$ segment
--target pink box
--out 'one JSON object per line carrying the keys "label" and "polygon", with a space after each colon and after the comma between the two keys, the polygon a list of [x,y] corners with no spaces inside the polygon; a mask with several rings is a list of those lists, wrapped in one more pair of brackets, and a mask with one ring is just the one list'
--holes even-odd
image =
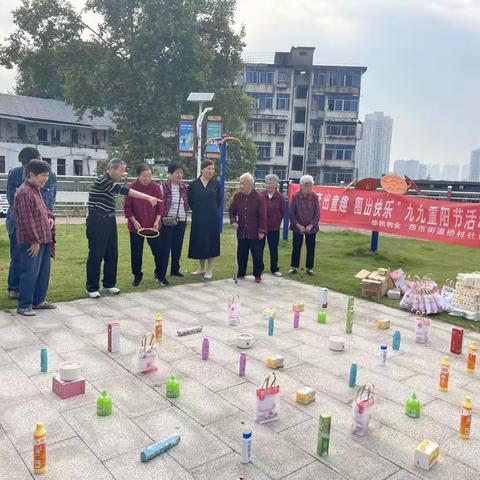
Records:
{"label": "pink box", "polygon": [[80,395],[85,393],[85,379],[82,377],[76,380],[72,381],[63,381],[58,377],[54,375],[52,383],[52,391],[58,395],[62,399],[66,399],[75,396]]}

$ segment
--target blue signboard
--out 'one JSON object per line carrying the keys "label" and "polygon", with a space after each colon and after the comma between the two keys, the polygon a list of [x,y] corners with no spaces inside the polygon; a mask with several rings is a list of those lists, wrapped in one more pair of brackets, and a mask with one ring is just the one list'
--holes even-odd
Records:
{"label": "blue signboard", "polygon": [[[210,139],[222,136],[222,124],[221,117],[209,117],[207,122],[206,133],[206,137],[207,141]],[[218,142],[211,142],[206,145],[206,158],[220,158],[220,147]]]}
{"label": "blue signboard", "polygon": [[194,117],[184,118],[188,116],[183,116],[179,122],[179,133],[178,154],[181,156],[194,156],[195,138],[195,122],[193,118]]}

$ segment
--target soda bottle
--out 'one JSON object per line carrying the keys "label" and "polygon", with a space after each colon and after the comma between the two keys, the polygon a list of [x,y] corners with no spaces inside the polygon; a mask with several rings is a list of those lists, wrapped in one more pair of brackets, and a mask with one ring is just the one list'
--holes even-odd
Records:
{"label": "soda bottle", "polygon": [[412,418],[419,418],[420,416],[421,407],[420,403],[415,394],[414,392],[411,397],[407,400],[405,410],[406,415]]}
{"label": "soda bottle", "polygon": [[239,370],[239,376],[243,377],[244,375],[245,377],[246,363],[246,355],[243,351],[240,355]]}
{"label": "soda bottle", "polygon": [[179,396],[180,390],[180,384],[179,382],[173,374],[167,381],[166,384],[166,394],[167,398],[175,398]]}
{"label": "soda bottle", "polygon": [[202,360],[208,360],[209,356],[209,341],[207,337],[204,337],[202,344]]}
{"label": "soda bottle", "polygon": [[112,400],[110,396],[108,394],[106,390],[102,390],[100,396],[97,400],[97,415],[100,416],[107,416],[111,414],[112,412]]}
{"label": "soda bottle", "polygon": [[462,409],[460,425],[459,434],[460,438],[465,439],[469,439],[471,431],[471,423],[473,404],[471,398],[468,396],[466,396],[462,404]]}
{"label": "soda bottle", "polygon": [[160,313],[158,313],[155,320],[155,330],[154,328],[155,336],[155,341],[158,342],[162,341],[163,337],[163,329],[162,318]]}
{"label": "soda bottle", "polygon": [[439,390],[442,391],[446,392],[448,390],[449,374],[450,364],[448,356],[444,356],[442,361],[441,364],[440,379],[439,386]]}
{"label": "soda bottle", "polygon": [[46,472],[46,433],[43,422],[38,422],[34,433],[34,437],[33,460],[34,464],[33,467],[35,474],[42,474]]}
{"label": "soda bottle", "polygon": [[346,333],[351,335],[352,331],[354,318],[354,297],[350,296],[348,298],[347,312],[346,327]]}
{"label": "soda bottle", "polygon": [[467,372],[470,373],[475,373],[476,361],[477,343],[474,341],[469,344],[468,350],[467,363]]}

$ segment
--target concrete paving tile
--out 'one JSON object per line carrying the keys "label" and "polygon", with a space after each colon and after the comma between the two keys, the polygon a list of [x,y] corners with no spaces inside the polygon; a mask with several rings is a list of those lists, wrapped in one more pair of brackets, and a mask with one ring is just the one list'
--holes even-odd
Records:
{"label": "concrete paving tile", "polygon": [[32,436],[35,428],[35,424],[40,421],[44,422],[47,433],[47,445],[55,443],[75,436],[76,434],[64,420],[57,411],[51,409],[48,401],[41,394],[33,397],[27,397],[20,399],[16,399],[8,403],[4,403],[0,411],[0,423],[14,445],[19,452],[31,451],[32,447]]}
{"label": "concrete paving tile", "polygon": [[209,390],[194,380],[189,378],[184,378],[180,384],[180,396],[171,400],[177,407],[202,425],[206,425],[224,417],[232,415],[239,411],[238,409],[218,395]]}
{"label": "concrete paving tile", "polygon": [[26,465],[31,464],[34,460],[30,457],[26,464],[23,462],[21,457],[17,452],[8,438],[5,432],[0,427],[0,478],[7,480],[31,480],[31,476]]}
{"label": "concrete paving tile", "polygon": [[283,334],[275,334],[272,336],[268,336],[268,326],[266,323],[264,326],[260,326],[250,327],[247,329],[250,334],[254,335],[256,339],[260,341],[264,344],[268,346],[273,348],[282,350],[287,349],[292,349],[301,344],[294,339]]}
{"label": "concrete paving tile", "polygon": [[398,471],[398,467],[392,463],[352,440],[350,435],[344,435],[333,429],[330,436],[329,456],[319,457],[316,454],[318,431],[319,423],[317,419],[313,419],[284,431],[281,434],[295,445],[301,448],[310,454],[317,457],[323,464],[349,479],[354,480],[383,480]]}
{"label": "concrete paving tile", "polygon": [[150,325],[154,325],[156,314],[161,313],[159,310],[146,305],[139,305],[131,307],[125,308],[120,307],[121,316],[136,320],[144,325],[146,324]]}
{"label": "concrete paving tile", "polygon": [[387,480],[417,480],[421,477],[419,477],[405,470],[401,470],[392,476],[387,478],[389,479]]}
{"label": "concrete paving tile", "polygon": [[104,292],[100,300],[103,304],[108,306],[119,311],[130,308],[130,307],[134,307],[139,305],[138,301],[139,301],[138,297],[130,294],[110,295],[108,293]]}
{"label": "concrete paving tile", "polygon": [[12,364],[13,362],[10,356],[1,348],[0,349],[0,367],[6,366]]}
{"label": "concrete paving tile", "polygon": [[132,336],[121,334],[120,337],[120,351],[115,353],[108,352],[108,338],[107,329],[106,325],[104,331],[101,333],[85,336],[84,339],[91,345],[95,347],[112,359],[122,356],[129,355],[137,353],[141,344],[141,340],[143,336]]}
{"label": "concrete paving tile", "polygon": [[104,333],[107,337],[107,326],[109,322],[105,319],[101,317],[99,318],[84,314],[84,315],[73,316],[67,317],[63,320],[63,324],[74,332],[83,337],[90,335]]}
{"label": "concrete paving tile", "polygon": [[65,327],[59,327],[58,329],[38,333],[38,338],[50,348],[60,354],[66,353],[86,348],[88,345],[80,336],[69,329]]}
{"label": "concrete paving tile", "polygon": [[142,382],[132,374],[124,374],[106,378],[92,382],[96,389],[100,391],[105,389],[112,398],[113,404],[117,406],[125,415],[131,418],[160,410],[171,406],[170,402],[163,397],[155,390]]}
{"label": "concrete paving tile", "polygon": [[[82,441],[77,437],[57,443],[48,447],[47,454],[47,473],[43,475],[33,475],[38,479],[45,478],[49,480],[90,480],[94,478],[96,480],[112,480],[113,478],[109,472]],[[33,472],[31,465],[31,452],[25,452],[22,456],[25,463],[30,466],[31,471]]]}
{"label": "concrete paving tile", "polygon": [[[9,326],[17,322],[17,316],[14,316],[13,311],[12,312],[8,312],[0,311],[0,329]],[[13,304],[12,302],[12,309],[15,305],[14,302]]]}
{"label": "concrete paving tile", "polygon": [[82,304],[79,308],[83,313],[96,318],[102,319],[102,321],[106,320],[114,322],[119,313],[119,308],[113,307],[104,302],[103,298],[99,299],[95,300],[90,299]]}
{"label": "concrete paving tile", "polygon": [[193,480],[193,477],[183,468],[168,454],[160,455],[146,463],[142,463],[140,459],[140,453],[142,449],[136,449],[136,451],[120,456],[104,462],[105,465],[114,476],[116,480]]}
{"label": "concrete paving tile", "polygon": [[28,330],[34,333],[56,329],[62,327],[62,320],[58,316],[54,316],[48,315],[48,311],[39,311],[36,316],[32,317],[20,317],[17,324],[25,326]]}
{"label": "concrete paving tile", "polygon": [[207,426],[209,430],[226,443],[239,454],[241,450],[242,432],[249,429],[252,430],[253,445],[253,465],[258,468],[263,472],[267,472],[269,476],[275,479],[280,479],[287,475],[296,471],[312,462],[312,457],[298,448],[290,438],[284,437],[274,431],[266,425],[261,425],[254,422],[251,416],[244,413],[237,414],[220,420]]}
{"label": "concrete paving tile", "polygon": [[[480,477],[480,461],[479,457],[480,451],[480,435],[473,436],[468,440],[461,439],[457,434],[441,445],[442,450],[451,457],[475,469],[479,472],[479,479]],[[477,427],[476,429],[478,433],[478,425],[474,425],[473,428]]]}
{"label": "concrete paving tile", "polygon": [[204,386],[216,392],[245,382],[245,380],[229,370],[215,363],[211,360],[203,361],[199,356],[177,361],[172,363],[172,365]]}
{"label": "concrete paving tile", "polygon": [[254,464],[254,458],[253,463],[245,464],[240,463],[240,456],[236,453],[231,453],[192,470],[191,473],[196,480],[210,480],[214,478],[229,480],[245,479],[268,480],[272,478],[261,471]]}
{"label": "concrete paving tile", "polygon": [[17,366],[13,364],[0,368],[0,405],[13,399],[18,399],[40,394],[39,391],[32,382]]}
{"label": "concrete paving tile", "polygon": [[[158,345],[158,357],[162,360],[168,362],[189,358],[195,355],[195,351],[188,346],[189,342],[185,342],[185,344],[176,340],[180,337],[176,336],[175,338],[165,336],[163,341]],[[186,337],[190,337],[190,342],[196,342],[196,344],[201,344],[203,337],[202,333],[201,333]]]}
{"label": "concrete paving tile", "polygon": [[84,311],[80,307],[81,304],[76,302],[56,302],[57,309],[41,312],[43,317],[44,316],[53,318],[57,318],[58,320],[63,321],[66,317],[82,315]]}
{"label": "concrete paving tile", "polygon": [[314,461],[314,462],[285,477],[283,480],[309,480],[313,479],[332,480],[342,480],[346,478],[336,473],[336,472],[320,462],[321,461]]}
{"label": "concrete paving tile", "polygon": [[[16,349],[10,351],[9,354],[11,358],[20,369],[29,377],[36,375],[45,375],[40,370],[41,365],[40,354],[40,347],[33,346],[29,346]],[[58,367],[64,360],[55,352],[49,349],[48,354],[48,368],[49,372],[57,372]]]}
{"label": "concrete paving tile", "polygon": [[150,444],[152,439],[146,435],[143,431],[114,406],[110,416],[102,417],[97,416],[96,411],[96,404],[91,405],[70,410],[62,414],[65,419],[83,441],[101,461],[107,460],[129,452],[134,448],[146,446]]}
{"label": "concrete paving tile", "polygon": [[476,380],[464,386],[465,392],[467,394],[473,394],[478,398],[480,398],[480,380]]}
{"label": "concrete paving tile", "polygon": [[6,350],[22,347],[29,345],[35,345],[40,343],[38,337],[33,334],[30,330],[18,322],[2,328],[0,328],[0,347]]}
{"label": "concrete paving tile", "polygon": [[[254,419],[257,399],[256,391],[259,386],[249,383],[245,383],[220,392],[221,396]],[[311,417],[279,398],[278,405],[278,412],[279,416],[278,420],[273,421],[268,424],[274,431],[278,432],[307,420]]]}
{"label": "concrete paving tile", "polygon": [[[228,346],[214,338],[210,338],[209,341],[209,358],[218,364],[224,366],[230,363],[239,362],[241,350],[234,346]],[[184,343],[184,345],[193,351],[197,354],[201,354],[203,338],[196,338]]]}
{"label": "concrete paving tile", "polygon": [[203,427],[176,408],[174,407],[161,411],[153,415],[146,415],[135,419],[136,424],[152,438],[156,441],[176,433],[180,435],[181,439],[180,443],[174,448],[169,451],[169,455],[173,458],[184,468],[188,470],[230,453],[231,449]]}

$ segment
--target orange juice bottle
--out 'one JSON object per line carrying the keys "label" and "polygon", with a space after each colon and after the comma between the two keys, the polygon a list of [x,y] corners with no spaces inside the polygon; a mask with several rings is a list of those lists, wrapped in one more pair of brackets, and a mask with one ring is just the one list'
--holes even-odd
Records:
{"label": "orange juice bottle", "polygon": [[460,438],[465,439],[469,439],[471,431],[471,423],[473,404],[471,398],[468,396],[466,396],[462,404],[462,410],[461,417],[459,434]]}
{"label": "orange juice bottle", "polygon": [[440,391],[447,391],[448,389],[449,375],[450,364],[448,356],[444,356],[441,365],[439,388]]}
{"label": "orange juice bottle", "polygon": [[37,422],[34,434],[34,449],[33,447],[34,473],[37,474],[42,474],[46,472],[46,433],[43,422]]}
{"label": "orange juice bottle", "polygon": [[154,329],[155,335],[155,341],[158,342],[162,341],[163,337],[163,329],[162,318],[160,313],[158,313],[155,320],[155,331]]}
{"label": "orange juice bottle", "polygon": [[475,371],[476,361],[477,343],[474,341],[469,344],[468,348],[467,365],[467,372],[472,373],[476,372]]}

